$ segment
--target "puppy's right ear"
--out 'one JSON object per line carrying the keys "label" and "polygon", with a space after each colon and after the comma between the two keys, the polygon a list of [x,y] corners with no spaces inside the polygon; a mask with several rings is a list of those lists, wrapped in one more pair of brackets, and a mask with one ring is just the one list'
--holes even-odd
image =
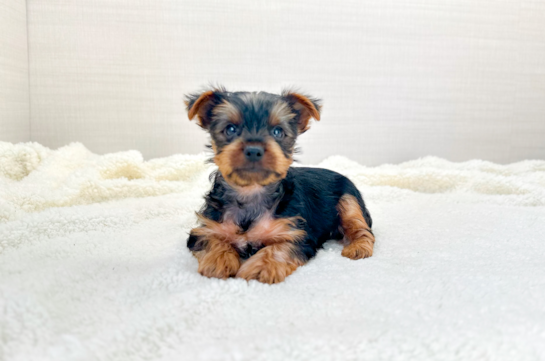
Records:
{"label": "puppy's right ear", "polygon": [[188,115],[189,119],[192,120],[197,116],[198,118],[198,125],[204,129],[208,129],[211,121],[212,111],[215,105],[219,104],[221,100],[220,92],[215,89],[196,94],[198,93],[186,95],[185,103],[187,107]]}

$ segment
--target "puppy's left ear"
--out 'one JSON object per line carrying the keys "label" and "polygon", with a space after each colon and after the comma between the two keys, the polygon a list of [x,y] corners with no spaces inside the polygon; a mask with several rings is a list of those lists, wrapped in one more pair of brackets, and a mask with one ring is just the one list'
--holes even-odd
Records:
{"label": "puppy's left ear", "polygon": [[320,120],[321,100],[305,95],[296,92],[290,91],[284,91],[282,94],[285,99],[287,100],[290,105],[298,114],[298,124],[299,134],[301,134],[308,130],[310,126],[309,123],[311,117],[318,121]]}
{"label": "puppy's left ear", "polygon": [[213,108],[221,102],[221,91],[218,89],[212,89],[214,90],[209,90],[202,93],[196,93],[187,95],[186,98],[185,103],[187,107],[188,115],[188,119],[193,120],[197,115],[198,119],[198,125],[204,129],[208,129],[211,121],[211,112]]}

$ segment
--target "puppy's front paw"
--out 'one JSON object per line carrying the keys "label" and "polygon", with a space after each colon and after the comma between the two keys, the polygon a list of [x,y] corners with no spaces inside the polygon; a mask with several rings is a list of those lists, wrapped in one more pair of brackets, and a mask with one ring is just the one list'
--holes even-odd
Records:
{"label": "puppy's front paw", "polygon": [[245,263],[240,269],[236,275],[237,278],[243,278],[247,280],[255,279],[260,282],[271,284],[283,282],[287,276],[291,274],[297,268],[294,266],[290,266],[289,264],[281,263],[253,264]]}
{"label": "puppy's front paw", "polygon": [[233,249],[226,248],[219,250],[213,250],[204,254],[199,260],[199,264],[198,271],[204,276],[225,279],[232,276],[235,276],[240,267],[240,262],[238,253]]}
{"label": "puppy's front paw", "polygon": [[260,282],[270,284],[282,282],[288,276],[295,271],[300,264],[294,260],[287,257],[284,250],[280,249],[275,249],[274,246],[268,246],[259,251],[240,267],[240,269],[236,275],[237,278],[242,278],[248,280],[254,279]]}

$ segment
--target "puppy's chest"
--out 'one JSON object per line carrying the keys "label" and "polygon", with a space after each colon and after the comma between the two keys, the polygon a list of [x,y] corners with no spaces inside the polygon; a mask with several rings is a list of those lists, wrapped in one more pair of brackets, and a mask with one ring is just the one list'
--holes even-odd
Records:
{"label": "puppy's chest", "polygon": [[243,232],[247,232],[254,224],[258,223],[264,219],[272,216],[273,210],[268,208],[259,202],[254,202],[242,203],[236,202],[227,206],[224,210],[222,221],[225,223],[232,223],[238,227]]}
{"label": "puppy's chest", "polygon": [[222,223],[227,226],[234,234],[230,235],[231,243],[242,258],[247,258],[251,256],[264,246],[261,237],[254,230],[260,228],[271,218],[271,211],[260,205],[251,204],[238,204],[230,205],[226,208],[222,218]]}

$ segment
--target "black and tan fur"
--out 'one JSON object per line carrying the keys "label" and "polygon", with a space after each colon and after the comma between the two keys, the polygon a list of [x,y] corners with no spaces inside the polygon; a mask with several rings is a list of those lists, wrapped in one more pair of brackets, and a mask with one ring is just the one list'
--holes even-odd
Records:
{"label": "black and tan fur", "polygon": [[213,161],[219,167],[214,176],[214,185],[205,198],[205,205],[198,214],[200,226],[191,230],[187,245],[199,261],[199,271],[203,276],[221,278],[236,277],[268,283],[282,282],[285,278],[313,257],[324,242],[330,239],[344,239],[342,255],[355,260],[372,256],[375,239],[371,230],[372,220],[359,191],[349,179],[332,171],[316,168],[291,167],[297,137],[309,129],[310,119],[320,120],[320,101],[293,91],[286,91],[279,95],[262,92],[229,92],[221,87],[189,96],[186,101],[189,119],[197,118],[199,125],[209,132],[214,153]]}

